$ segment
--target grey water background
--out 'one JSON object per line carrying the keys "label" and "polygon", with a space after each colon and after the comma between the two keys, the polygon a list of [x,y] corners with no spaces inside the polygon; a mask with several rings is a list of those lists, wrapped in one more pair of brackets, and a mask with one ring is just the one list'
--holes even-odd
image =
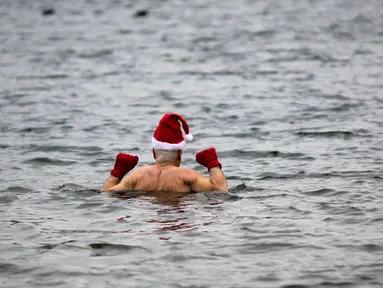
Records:
{"label": "grey water background", "polygon": [[[349,287],[383,287],[383,198],[382,194],[383,174],[383,8],[383,1],[314,0],[260,1],[20,1],[0,1],[0,223],[0,287]],[[187,118],[195,138],[184,151],[184,166],[206,173],[193,159],[199,150],[212,146],[216,147],[230,186],[229,196],[211,192],[175,199],[168,195],[119,199],[97,192],[109,175],[118,151],[140,155],[139,167],[152,163],[150,140],[160,117],[167,111],[179,112]],[[53,7],[55,14],[43,16],[41,10]],[[138,18],[135,12],[147,8],[148,14]]]}

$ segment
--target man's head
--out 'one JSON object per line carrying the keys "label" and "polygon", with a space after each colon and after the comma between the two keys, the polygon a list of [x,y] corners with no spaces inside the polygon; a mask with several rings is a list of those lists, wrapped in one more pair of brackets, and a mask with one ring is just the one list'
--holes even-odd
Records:
{"label": "man's head", "polygon": [[189,127],[185,119],[181,115],[172,113],[166,113],[161,119],[155,131],[152,139],[153,149],[153,155],[157,162],[168,162],[179,163],[178,166],[180,165],[181,161],[182,151],[185,146],[186,141],[190,141],[193,139],[193,135],[189,131]]}
{"label": "man's head", "polygon": [[166,150],[154,149],[153,147],[152,153],[153,151],[153,156],[157,163],[163,164],[170,163],[168,164],[173,164],[179,167],[181,163],[182,159],[182,150]]}

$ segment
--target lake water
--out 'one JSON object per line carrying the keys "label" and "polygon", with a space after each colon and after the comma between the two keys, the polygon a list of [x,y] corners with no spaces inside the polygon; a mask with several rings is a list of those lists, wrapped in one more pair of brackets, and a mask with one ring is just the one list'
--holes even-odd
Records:
{"label": "lake water", "polygon": [[[20,1],[0,1],[0,222],[0,287],[271,287],[284,288],[325,287],[383,287],[383,129],[383,2],[378,0],[354,1],[345,0],[195,1]],[[229,195],[213,192],[178,198],[166,193],[122,199],[98,191],[108,176],[118,152],[140,155],[139,167],[152,163],[151,138],[160,118],[168,111],[182,114],[189,123],[195,140],[185,147],[183,166],[208,174],[194,161],[197,151],[213,146],[217,149],[230,189]]]}

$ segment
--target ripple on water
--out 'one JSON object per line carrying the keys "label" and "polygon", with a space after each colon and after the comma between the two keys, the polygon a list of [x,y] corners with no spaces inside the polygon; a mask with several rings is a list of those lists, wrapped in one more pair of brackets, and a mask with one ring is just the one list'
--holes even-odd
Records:
{"label": "ripple on water", "polygon": [[283,288],[309,288],[310,286],[305,285],[301,284],[286,284],[278,287]]}
{"label": "ripple on water", "polygon": [[[30,268],[24,267],[21,265],[17,265],[12,263],[4,262],[0,262],[0,275],[4,274],[3,275],[5,276],[10,275],[22,275],[26,273],[31,273],[36,268]],[[15,286],[9,286],[12,287],[17,287]],[[4,286],[2,287],[6,287],[8,286]]]}
{"label": "ripple on water", "polygon": [[72,154],[72,153],[83,156],[94,156],[99,155],[103,153],[103,148],[96,146],[84,146],[62,145],[41,145],[32,144],[21,147],[25,150],[25,154],[37,152],[45,152],[47,153],[56,152]]}
{"label": "ripple on water", "polygon": [[152,252],[150,250],[141,246],[133,245],[122,244],[102,243],[92,243],[88,245],[92,250],[92,254],[90,255],[94,257],[103,256],[119,256],[138,251]]}
{"label": "ripple on water", "polygon": [[237,150],[224,151],[220,152],[220,157],[225,158],[238,158],[251,159],[274,158],[279,158],[293,160],[303,160],[310,161],[316,159],[303,153],[295,152],[282,152],[277,150],[269,151],[247,151],[236,149]]}
{"label": "ripple on water", "polygon": [[2,191],[0,191],[0,204],[8,204],[13,203],[11,202],[21,199],[18,196],[14,195],[1,195],[2,193]]}
{"label": "ripple on water", "polygon": [[72,165],[78,163],[77,161],[61,160],[53,158],[47,157],[36,157],[23,161],[23,163],[30,164],[38,166],[50,166],[48,165],[57,166],[65,166]]}
{"label": "ripple on water", "polygon": [[94,59],[92,58],[98,59],[112,55],[114,53],[113,50],[109,49],[99,49],[101,50],[89,51],[83,53],[79,53],[77,56],[80,58],[89,59]]}
{"label": "ripple on water", "polygon": [[357,245],[351,244],[339,244],[335,246],[342,248],[343,248],[347,250],[360,251],[374,253],[378,252],[383,250],[383,249],[382,245],[372,243],[368,243],[368,244]]}
{"label": "ripple on water", "polygon": [[295,133],[297,135],[303,137],[310,137],[331,138],[335,138],[350,139],[356,137],[367,137],[369,138],[373,136],[370,134],[366,134],[349,131],[300,131]]}
{"label": "ripple on water", "polygon": [[71,183],[66,183],[56,187],[52,188],[52,192],[56,192],[55,195],[57,196],[64,197],[68,196],[73,197],[71,196],[82,198],[84,201],[89,199],[89,197],[97,195],[101,193],[101,191],[97,189],[91,189],[77,184]]}
{"label": "ripple on water", "polygon": [[48,133],[52,128],[53,127],[26,127],[19,130],[20,133],[29,133],[44,134]]}
{"label": "ripple on water", "polygon": [[35,192],[35,190],[27,187],[19,186],[10,186],[4,190],[0,191],[3,192],[8,192],[24,194],[28,193]]}
{"label": "ripple on water", "polygon": [[45,75],[34,75],[20,76],[16,77],[21,80],[26,79],[55,79],[53,80],[60,79],[64,79],[69,78],[69,75],[63,74],[47,74]]}
{"label": "ripple on water", "polygon": [[[259,178],[256,180],[267,180],[286,179],[295,179],[306,178],[307,176],[305,172],[303,171],[301,171],[297,173],[287,174],[282,174],[270,172],[265,172],[261,173]],[[326,173],[326,177],[327,175],[329,173]],[[329,175],[331,175],[330,173]]]}
{"label": "ripple on water", "polygon": [[348,191],[338,191],[334,189],[326,188],[315,190],[302,192],[306,195],[309,196],[336,196],[349,193]]}

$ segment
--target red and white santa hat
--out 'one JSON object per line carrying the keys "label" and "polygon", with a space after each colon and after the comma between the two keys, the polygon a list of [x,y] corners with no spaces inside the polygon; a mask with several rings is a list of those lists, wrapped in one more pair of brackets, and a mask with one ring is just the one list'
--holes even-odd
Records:
{"label": "red and white santa hat", "polygon": [[165,150],[181,150],[185,147],[186,141],[191,142],[194,136],[190,133],[188,124],[182,116],[178,114],[171,113],[167,113],[161,119],[158,126],[155,131],[152,140],[152,144],[154,149]]}

